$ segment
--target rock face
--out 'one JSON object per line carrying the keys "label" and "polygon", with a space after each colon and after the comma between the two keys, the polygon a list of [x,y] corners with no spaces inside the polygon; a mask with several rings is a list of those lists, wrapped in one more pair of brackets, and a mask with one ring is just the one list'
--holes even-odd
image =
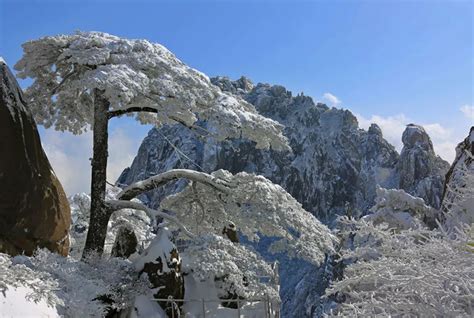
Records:
{"label": "rock face", "polygon": [[[224,76],[212,79],[213,83],[225,90],[240,95],[255,106],[260,113],[285,125],[285,132],[294,153],[284,153],[256,149],[251,142],[236,140],[217,143],[207,140],[180,126],[166,126],[159,129],[152,129],[143,142],[130,168],[125,169],[117,183],[129,184],[173,168],[189,168],[209,172],[222,168],[235,173],[242,171],[258,173],[281,185],[319,219],[329,223],[339,214],[363,215],[374,204],[376,185],[386,188],[401,188],[410,194],[424,198],[427,203],[435,207],[439,207],[444,176],[449,167],[448,163],[435,155],[431,141],[422,127],[410,124],[403,135],[404,147],[401,155],[383,138],[381,129],[373,123],[367,132],[359,128],[355,116],[349,111],[327,107],[323,104],[315,104],[310,97],[300,95],[294,96],[282,86],[263,84],[253,85],[246,77],[233,82]],[[183,185],[178,184],[146,194],[142,199],[156,207],[164,196]],[[204,129],[208,128],[205,123],[199,123]]]}
{"label": "rock face", "polygon": [[[121,184],[129,184],[173,168],[187,168],[209,172],[222,168],[235,173],[242,171],[258,173],[280,185],[300,202],[304,208],[312,213],[322,221],[330,225],[338,215],[347,214],[355,216],[365,215],[374,203],[377,185],[384,188],[398,188],[403,175],[403,185],[410,194],[427,198],[430,204],[440,203],[441,191],[429,192],[429,182],[442,181],[448,165],[435,156],[427,134],[407,134],[405,151],[400,156],[392,145],[383,138],[381,128],[374,124],[366,131],[358,128],[357,118],[349,111],[329,107],[301,94],[294,96],[282,86],[265,84],[253,85],[246,77],[233,82],[224,76],[212,79],[213,83],[223,89],[239,95],[254,105],[261,114],[283,124],[293,153],[285,153],[255,149],[253,143],[242,140],[230,140],[223,142],[215,142],[210,138],[205,138],[180,126],[166,126],[159,129],[152,129],[144,140],[130,168],[125,169],[117,182]],[[311,317],[319,312],[318,300],[325,287],[324,268],[317,268],[303,262],[280,258],[281,296],[283,302],[282,317]],[[153,207],[157,207],[164,196],[180,189],[184,185],[181,181],[143,195],[140,199]],[[202,134],[212,136],[212,128],[200,122]],[[423,164],[429,165],[430,169],[424,170]],[[273,255],[263,255],[273,261]]]}
{"label": "rock face", "polygon": [[445,161],[435,154],[431,140],[429,136],[421,126],[409,124],[403,134],[402,139],[404,146],[401,153],[397,169],[400,177],[399,188],[424,199],[424,201],[435,208],[440,208],[445,176],[449,168],[449,164]]}
{"label": "rock face", "polygon": [[473,187],[474,181],[474,125],[470,130],[469,135],[456,147],[456,157],[447,174],[444,189],[442,203],[442,210],[446,219],[443,220],[448,229],[452,229],[461,225],[461,223],[469,224],[474,222],[474,191]]}
{"label": "rock face", "polygon": [[36,125],[27,107],[17,82],[5,63],[0,62],[0,151],[2,155],[0,159],[0,251],[13,255],[24,253],[28,255],[32,254],[36,248],[46,248],[63,255],[68,255],[69,240],[68,235],[70,223],[70,210],[67,198],[61,185],[54,173],[42,148]]}
{"label": "rock face", "polygon": [[[285,133],[290,141],[293,153],[281,153],[270,150],[257,150],[251,142],[240,140],[235,140],[218,143],[204,139],[180,126],[166,126],[160,129],[152,129],[143,142],[131,167],[125,170],[117,182],[123,184],[128,184],[173,168],[190,168],[209,172],[222,168],[235,173],[242,171],[258,173],[281,185],[311,212],[323,221],[330,222],[338,215],[347,213],[362,214],[371,206],[375,197],[375,185],[379,184],[384,187],[393,187],[397,186],[396,166],[399,156],[392,145],[383,139],[380,129],[374,124],[369,133],[358,128],[357,119],[348,111],[328,107],[322,104],[315,104],[311,98],[302,95],[294,96],[282,86],[264,84],[252,85],[248,79],[242,78],[237,81],[231,81],[226,78],[216,78],[212,81],[222,88],[242,96],[254,105],[261,114],[276,120],[286,126]],[[164,194],[177,189],[178,184],[146,194],[142,199],[153,206],[157,206]],[[208,128],[205,123],[200,123],[204,130]]]}

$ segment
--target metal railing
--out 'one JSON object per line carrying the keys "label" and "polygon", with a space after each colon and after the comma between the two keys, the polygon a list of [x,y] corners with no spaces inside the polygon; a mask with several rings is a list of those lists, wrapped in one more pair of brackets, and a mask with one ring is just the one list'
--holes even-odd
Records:
{"label": "metal railing", "polygon": [[[152,298],[154,301],[166,303],[166,308],[172,308],[171,313],[171,318],[184,318],[188,317],[199,318],[209,318],[218,317],[215,315],[220,313],[215,313],[211,310],[207,310],[206,305],[208,303],[236,303],[237,307],[236,309],[225,307],[214,307],[213,310],[235,310],[235,317],[241,318],[246,317],[271,318],[280,318],[280,304],[277,302],[272,302],[268,296],[266,298],[246,299],[194,299]],[[178,303],[192,303],[196,302],[201,304],[200,316],[195,316],[198,312],[193,312],[193,316],[189,313],[183,312],[182,314],[179,309]],[[253,304],[260,304],[263,306],[251,307],[246,306]],[[253,312],[258,315],[245,315],[249,312]]]}

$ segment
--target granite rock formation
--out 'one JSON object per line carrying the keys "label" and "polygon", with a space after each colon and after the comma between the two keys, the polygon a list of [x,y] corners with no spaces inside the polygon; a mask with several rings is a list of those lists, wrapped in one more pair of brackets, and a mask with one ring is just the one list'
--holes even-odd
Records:
{"label": "granite rock formation", "polygon": [[69,240],[68,235],[70,223],[70,209],[66,195],[59,181],[53,171],[42,147],[36,125],[25,101],[20,87],[6,64],[0,60],[0,151],[1,155],[0,160],[0,252],[16,255],[24,253],[30,255],[38,248],[47,248],[52,251],[64,255],[68,255]]}
{"label": "granite rock formation", "polygon": [[449,164],[445,161],[435,154],[431,139],[422,127],[414,124],[409,124],[403,134],[402,141],[404,146],[401,153],[397,168],[399,176],[399,188],[424,199],[426,203],[435,208],[440,208],[445,176],[449,168]]}
{"label": "granite rock formation", "polygon": [[462,223],[469,224],[474,222],[474,190],[472,186],[474,182],[474,126],[471,127],[469,135],[457,146],[455,158],[447,174],[443,190],[442,207],[443,217],[443,221],[448,229],[452,229],[456,227],[460,227]]}

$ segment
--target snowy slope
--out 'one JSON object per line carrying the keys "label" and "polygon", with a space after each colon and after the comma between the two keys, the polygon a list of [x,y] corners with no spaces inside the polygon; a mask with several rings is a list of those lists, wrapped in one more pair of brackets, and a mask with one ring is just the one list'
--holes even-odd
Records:
{"label": "snowy slope", "polygon": [[9,288],[4,294],[0,294],[0,316],[4,318],[11,318],[22,317],[26,318],[31,317],[46,318],[61,317],[57,311],[56,308],[49,306],[44,299],[37,302],[31,301],[28,296],[32,291],[31,289],[24,287],[18,287],[16,288]]}

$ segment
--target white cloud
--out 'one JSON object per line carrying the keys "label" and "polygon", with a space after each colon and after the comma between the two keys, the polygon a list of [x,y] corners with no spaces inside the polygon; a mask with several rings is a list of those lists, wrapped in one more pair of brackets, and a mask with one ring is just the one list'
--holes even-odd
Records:
{"label": "white cloud", "polygon": [[[48,129],[41,132],[42,145],[55,172],[63,186],[67,194],[70,195],[80,192],[90,193],[91,165],[90,159],[92,156],[92,135],[90,132],[77,136],[67,132],[59,132],[52,129]],[[133,137],[129,136],[123,128],[111,129],[109,136],[109,156],[107,172],[107,181],[114,183],[124,168],[131,164],[136,154],[143,137],[139,136]]]}
{"label": "white cloud", "polygon": [[377,115],[373,115],[369,118],[366,118],[360,114],[356,114],[359,124],[361,128],[368,129],[373,122],[379,125],[382,130],[385,139],[391,143],[399,152],[403,146],[401,138],[406,126],[410,121],[404,114],[400,114],[392,116],[385,117]]}
{"label": "white cloud", "polygon": [[43,147],[54,170],[65,190],[68,196],[80,192],[89,192],[91,172],[89,159],[92,155],[92,133],[87,133],[77,136],[67,132],[59,132],[52,129],[48,129],[43,131],[41,136]]}
{"label": "white cloud", "polygon": [[341,102],[341,100],[336,96],[330,93],[324,93],[323,96],[323,101],[327,103],[331,106],[336,106],[340,104]]}
{"label": "white cloud", "polygon": [[385,117],[377,115],[372,115],[369,119],[359,114],[356,114],[361,128],[368,129],[371,123],[376,123],[382,130],[385,139],[391,143],[399,151],[401,151],[403,144],[401,138],[407,124],[412,123],[419,124],[424,127],[432,140],[435,152],[448,162],[452,162],[455,156],[455,147],[464,137],[465,131],[454,131],[451,129],[445,127],[438,123],[419,123],[403,114],[399,114],[392,116]]}
{"label": "white cloud", "polygon": [[467,118],[473,121],[474,121],[474,105],[466,105],[468,104],[461,106],[460,110],[464,115]]}
{"label": "white cloud", "polygon": [[107,177],[108,181],[114,183],[120,175],[124,168],[129,167],[137,153],[139,147],[142,141],[143,137],[135,138],[131,137],[123,128],[118,128],[113,130],[109,137],[109,156],[107,173]]}

